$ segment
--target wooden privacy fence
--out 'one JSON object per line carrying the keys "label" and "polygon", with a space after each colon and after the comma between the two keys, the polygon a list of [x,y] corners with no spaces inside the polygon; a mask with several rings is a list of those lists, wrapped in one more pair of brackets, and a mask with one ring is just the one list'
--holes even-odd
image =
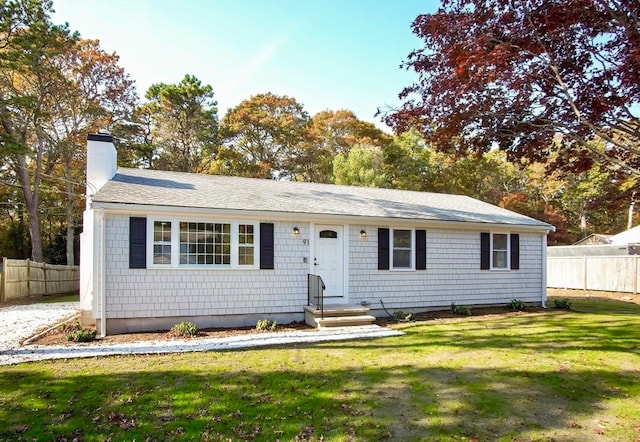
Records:
{"label": "wooden privacy fence", "polygon": [[79,266],[72,266],[54,265],[36,262],[29,260],[18,260],[3,258],[2,277],[2,283],[0,289],[0,302],[13,300],[35,295],[45,295],[61,293],[70,293],[79,291]]}
{"label": "wooden privacy fence", "polygon": [[640,286],[640,256],[636,255],[629,256],[591,256],[569,257],[547,257],[547,286],[551,288],[560,288],[609,291],[637,293]]}

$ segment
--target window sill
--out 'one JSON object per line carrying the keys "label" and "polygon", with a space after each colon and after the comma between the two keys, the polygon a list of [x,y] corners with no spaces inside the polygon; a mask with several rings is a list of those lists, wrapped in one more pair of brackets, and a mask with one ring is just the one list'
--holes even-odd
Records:
{"label": "window sill", "polygon": [[257,266],[238,266],[234,267],[230,266],[219,266],[197,265],[166,266],[154,265],[147,268],[149,270],[187,270],[210,271],[236,271],[257,270],[261,269]]}

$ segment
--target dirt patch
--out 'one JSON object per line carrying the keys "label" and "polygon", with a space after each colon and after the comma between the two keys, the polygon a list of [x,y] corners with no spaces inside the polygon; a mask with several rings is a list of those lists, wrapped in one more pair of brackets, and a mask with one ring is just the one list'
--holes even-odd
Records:
{"label": "dirt patch", "polygon": [[[126,343],[146,341],[152,341],[173,340],[177,338],[167,331],[159,331],[155,332],[147,332],[110,335],[103,338],[99,338],[92,343],[96,344],[106,344]],[[197,335],[187,339],[214,338],[219,338],[251,334],[262,333],[253,327],[242,327],[238,328],[219,328],[198,330]],[[30,344],[45,345],[61,345],[68,344],[67,335],[62,327],[56,327],[45,334],[37,338],[30,341]],[[268,333],[274,333],[292,331],[314,331],[315,329],[302,322],[295,322],[284,325],[278,325],[275,331]],[[94,327],[86,327],[89,329],[94,329]]]}
{"label": "dirt patch", "polygon": [[620,292],[593,291],[591,290],[575,290],[553,289],[548,289],[548,297],[559,298],[572,298],[577,299],[600,300],[614,300],[622,302],[628,302],[638,304],[640,304],[640,294],[636,294]]}

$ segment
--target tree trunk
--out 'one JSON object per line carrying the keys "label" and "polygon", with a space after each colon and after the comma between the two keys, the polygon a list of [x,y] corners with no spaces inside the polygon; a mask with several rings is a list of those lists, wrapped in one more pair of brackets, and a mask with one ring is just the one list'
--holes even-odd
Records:
{"label": "tree trunk", "polygon": [[587,227],[586,210],[585,206],[583,206],[581,211],[580,218],[580,225],[582,233],[582,238],[585,238],[587,235]]}
{"label": "tree trunk", "polygon": [[25,155],[15,155],[16,174],[22,188],[28,216],[29,231],[31,242],[31,260],[38,262],[43,262],[43,251],[39,216],[38,212],[39,194],[39,189],[42,161],[42,145],[39,145],[39,151],[36,156],[36,165],[34,185],[32,191],[30,178]]}
{"label": "tree trunk", "polygon": [[631,201],[629,208],[628,215],[627,230],[630,230],[633,226],[633,220],[635,201],[635,194],[634,194]]}

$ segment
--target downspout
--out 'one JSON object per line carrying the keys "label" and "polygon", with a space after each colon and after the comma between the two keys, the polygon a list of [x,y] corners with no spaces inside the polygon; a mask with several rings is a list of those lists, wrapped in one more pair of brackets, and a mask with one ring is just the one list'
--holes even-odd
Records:
{"label": "downspout", "polygon": [[99,281],[100,296],[101,312],[101,331],[100,335],[102,338],[106,337],[106,287],[105,276],[106,272],[105,269],[106,265],[105,238],[105,233],[104,208],[100,208],[98,214],[99,212],[99,250],[97,255],[99,256],[99,274],[100,272]]}
{"label": "downspout", "polygon": [[546,233],[542,236],[542,248],[541,253],[542,257],[541,261],[542,261],[542,284],[541,290],[542,288],[541,301],[541,306],[546,309],[547,308],[546,304],[547,296],[547,238],[548,232],[544,232]]}

